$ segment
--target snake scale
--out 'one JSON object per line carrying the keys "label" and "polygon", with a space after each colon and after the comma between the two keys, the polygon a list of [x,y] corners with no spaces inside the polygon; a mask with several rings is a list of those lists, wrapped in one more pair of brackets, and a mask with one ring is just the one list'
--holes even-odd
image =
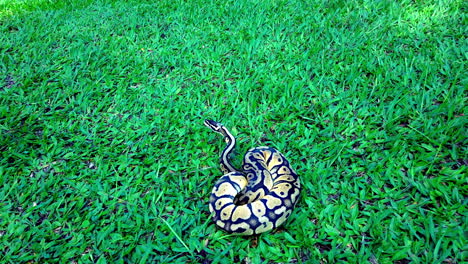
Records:
{"label": "snake scale", "polygon": [[268,147],[256,147],[249,150],[244,157],[242,170],[236,169],[232,164],[229,157],[235,146],[237,140],[222,124],[211,120],[205,120],[204,124],[214,131],[224,136],[227,145],[223,151],[220,158],[221,169],[224,174],[216,183],[211,193],[209,207],[210,211],[213,215],[213,219],[217,226],[228,232],[243,235],[256,235],[274,229],[283,223],[291,214],[294,207],[298,200],[301,188],[300,181],[297,175],[285,157],[275,149]]}

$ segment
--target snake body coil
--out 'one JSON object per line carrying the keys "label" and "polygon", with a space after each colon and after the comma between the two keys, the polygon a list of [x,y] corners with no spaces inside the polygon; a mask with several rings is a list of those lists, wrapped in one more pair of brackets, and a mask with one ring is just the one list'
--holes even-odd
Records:
{"label": "snake body coil", "polygon": [[298,200],[301,188],[300,180],[283,155],[275,149],[267,147],[257,147],[249,150],[244,157],[242,170],[237,170],[229,160],[229,156],[235,146],[236,141],[234,137],[222,124],[211,120],[205,120],[205,125],[224,136],[227,144],[220,157],[221,170],[225,173],[215,184],[210,197],[210,212],[214,213],[213,220],[221,228],[229,232],[244,235],[250,235],[262,233],[278,227],[290,216],[295,205]]}

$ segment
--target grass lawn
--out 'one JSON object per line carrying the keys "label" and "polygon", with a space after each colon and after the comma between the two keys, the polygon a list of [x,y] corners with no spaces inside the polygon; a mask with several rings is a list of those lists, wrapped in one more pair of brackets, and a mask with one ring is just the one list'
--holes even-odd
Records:
{"label": "grass lawn", "polygon": [[[106,1],[0,0],[0,192],[0,263],[403,263],[462,263],[467,260],[467,164],[467,55],[466,2],[461,0],[395,1],[367,0],[282,0]],[[208,201],[212,186],[221,175],[218,159],[225,142],[202,124],[207,118],[223,122],[239,139],[235,165],[248,148],[263,145],[275,147],[286,155],[301,178],[303,190],[295,212],[282,227],[256,237],[233,236],[218,229],[209,217]]]}

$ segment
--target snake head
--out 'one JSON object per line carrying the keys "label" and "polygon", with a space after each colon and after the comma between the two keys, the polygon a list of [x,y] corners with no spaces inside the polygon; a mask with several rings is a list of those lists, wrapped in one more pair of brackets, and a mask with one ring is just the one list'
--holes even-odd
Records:
{"label": "snake head", "polygon": [[229,141],[227,140],[232,140],[233,137],[224,125],[218,122],[211,120],[205,120],[204,123],[205,125],[215,132],[216,132],[224,136],[225,137],[227,142]]}
{"label": "snake head", "polygon": [[222,134],[223,128],[224,127],[221,123],[211,120],[205,120],[204,123],[205,125],[214,131]]}

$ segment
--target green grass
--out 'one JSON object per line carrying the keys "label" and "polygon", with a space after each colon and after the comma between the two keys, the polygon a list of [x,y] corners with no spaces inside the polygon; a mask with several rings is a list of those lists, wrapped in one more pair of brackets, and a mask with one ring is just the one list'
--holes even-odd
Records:
{"label": "green grass", "polygon": [[[467,92],[466,2],[461,0],[421,1],[338,0],[290,1],[80,1],[20,1],[0,0],[0,247],[0,263],[148,263],[378,263],[462,263],[467,260]],[[248,148],[260,145],[273,146],[285,154],[301,177],[303,192],[295,212],[283,227],[256,237],[231,236],[216,228],[210,219],[207,203],[212,186],[221,175],[217,163],[224,141],[202,124],[205,117],[223,122],[239,138],[238,159]]]}

